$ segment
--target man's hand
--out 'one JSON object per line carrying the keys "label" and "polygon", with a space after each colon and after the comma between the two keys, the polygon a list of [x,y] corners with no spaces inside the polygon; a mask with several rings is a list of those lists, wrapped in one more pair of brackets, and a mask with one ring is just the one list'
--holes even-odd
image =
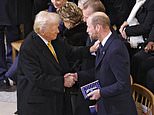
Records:
{"label": "man's hand", "polygon": [[128,26],[128,25],[127,21],[124,21],[119,30],[121,34],[122,30],[123,31],[126,26]]}
{"label": "man's hand", "polygon": [[100,41],[98,39],[94,44],[94,45],[90,47],[90,51],[91,53],[96,52],[99,46]]}
{"label": "man's hand", "polygon": [[126,20],[121,26],[119,30],[120,34],[121,32],[122,37],[126,39],[127,37],[125,30],[126,26],[128,26],[128,24]]}
{"label": "man's hand", "polygon": [[148,42],[148,43],[145,48],[144,47],[145,52],[152,51],[154,51],[154,42]]}
{"label": "man's hand", "polygon": [[64,86],[67,87],[72,87],[75,83],[77,80],[76,73],[68,73],[64,75]]}
{"label": "man's hand", "polygon": [[91,98],[89,99],[91,100],[97,100],[101,97],[100,93],[100,89],[96,89],[98,90],[95,90],[91,92],[86,96]]}

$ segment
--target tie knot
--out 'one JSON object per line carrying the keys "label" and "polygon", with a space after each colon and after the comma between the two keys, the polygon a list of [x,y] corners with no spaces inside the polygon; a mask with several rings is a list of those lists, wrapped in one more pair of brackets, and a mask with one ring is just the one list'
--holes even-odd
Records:
{"label": "tie knot", "polygon": [[101,52],[103,51],[104,47],[100,42],[98,50],[98,52],[102,53]]}
{"label": "tie knot", "polygon": [[47,45],[51,45],[51,42],[48,42]]}
{"label": "tie knot", "polygon": [[100,42],[99,47],[100,50],[101,48],[102,50],[103,46]]}

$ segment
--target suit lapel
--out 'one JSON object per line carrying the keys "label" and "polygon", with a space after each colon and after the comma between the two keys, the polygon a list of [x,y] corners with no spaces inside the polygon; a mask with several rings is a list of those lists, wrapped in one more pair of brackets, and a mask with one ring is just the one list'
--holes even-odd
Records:
{"label": "suit lapel", "polygon": [[68,63],[64,49],[65,50],[67,50],[62,43],[62,42],[59,37],[59,40],[57,39],[53,41],[52,42],[53,47],[54,46],[56,54],[58,58],[60,67],[64,69],[63,70],[67,71],[67,73],[70,68],[68,64]]}
{"label": "suit lapel", "polygon": [[50,62],[54,64],[57,68],[61,69],[61,68],[56,60],[53,55],[50,51],[49,49],[49,51],[45,49],[43,51],[44,58],[45,56],[49,61]]}
{"label": "suit lapel", "polygon": [[35,33],[34,33],[33,37],[36,44],[36,45],[40,51],[41,52],[42,50],[42,56],[43,54],[46,59],[47,57],[47,60],[55,65],[55,67],[61,70],[62,69],[54,57],[51,52],[41,38]]}
{"label": "suit lapel", "polygon": [[102,48],[99,56],[98,59],[95,64],[95,68],[97,68],[99,64],[103,61],[103,59],[106,54],[107,50],[109,46],[113,40],[114,39],[113,34],[113,32],[106,42],[103,48],[103,50]]}
{"label": "suit lapel", "polygon": [[[97,52],[97,56],[96,56],[96,67],[97,67],[105,55],[105,51],[104,48],[101,48],[99,52]],[[100,54],[98,55],[98,53]],[[100,52],[100,53],[99,52]]]}

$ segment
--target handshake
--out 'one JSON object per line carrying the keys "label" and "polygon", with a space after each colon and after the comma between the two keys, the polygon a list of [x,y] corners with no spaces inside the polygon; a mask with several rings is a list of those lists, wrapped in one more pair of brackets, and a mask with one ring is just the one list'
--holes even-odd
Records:
{"label": "handshake", "polygon": [[64,76],[64,86],[67,87],[72,87],[78,79],[78,77],[77,73],[66,73]]}

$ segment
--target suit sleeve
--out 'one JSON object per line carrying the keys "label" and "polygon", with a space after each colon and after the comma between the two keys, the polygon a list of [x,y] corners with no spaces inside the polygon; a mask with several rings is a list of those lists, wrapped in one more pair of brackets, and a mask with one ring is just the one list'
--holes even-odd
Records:
{"label": "suit sleeve", "polygon": [[70,57],[74,59],[78,59],[89,58],[91,55],[90,50],[90,46],[74,46],[70,45],[65,41],[63,41],[65,47],[64,47],[66,50],[66,57],[69,58],[70,58]]}
{"label": "suit sleeve", "polygon": [[78,76],[78,82],[80,87],[94,81],[95,79],[94,75],[95,77],[95,69],[93,68],[90,69],[84,70],[77,72]]}

